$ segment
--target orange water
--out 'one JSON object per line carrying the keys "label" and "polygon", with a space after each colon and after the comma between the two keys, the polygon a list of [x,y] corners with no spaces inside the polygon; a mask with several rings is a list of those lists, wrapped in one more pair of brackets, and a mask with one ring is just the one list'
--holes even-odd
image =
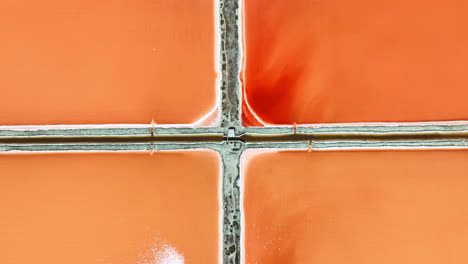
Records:
{"label": "orange water", "polygon": [[157,152],[153,155],[146,154],[45,154],[0,156],[0,206],[2,213],[0,220],[0,264],[58,264],[69,263],[84,264],[124,263],[141,264],[166,263],[178,264],[183,263],[219,263],[219,210],[219,157],[214,151],[192,151],[188,152]]}
{"label": "orange water", "polygon": [[273,263],[366,264],[424,263],[431,264],[468,262],[468,209],[466,205],[468,180],[468,151],[429,151],[394,151],[314,152],[292,151],[258,154],[247,160],[244,178],[245,254],[246,263]]}
{"label": "orange water", "polygon": [[214,108],[216,100],[215,41],[215,1],[200,0],[164,1],[142,0],[138,1],[124,0],[45,0],[41,1],[27,0],[1,0],[0,5],[0,89],[1,93],[0,112],[0,125],[136,123],[150,123],[153,118],[156,123],[193,123]]}
{"label": "orange water", "polygon": [[[243,108],[243,120],[246,125],[261,125],[254,117],[252,112],[256,113],[264,122],[273,124],[318,123],[431,121],[468,120],[468,104],[464,101],[468,96],[468,75],[465,71],[468,67],[468,2],[458,0],[405,0],[383,1],[359,0],[261,0],[249,1],[243,1],[245,64],[242,76],[245,91]],[[247,100],[253,110],[251,112],[246,105]]]}

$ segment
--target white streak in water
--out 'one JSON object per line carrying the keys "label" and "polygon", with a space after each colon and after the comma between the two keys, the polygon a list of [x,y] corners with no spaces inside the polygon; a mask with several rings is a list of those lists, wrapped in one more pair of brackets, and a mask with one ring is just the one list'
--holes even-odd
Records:
{"label": "white streak in water", "polygon": [[164,241],[158,241],[153,243],[153,244],[144,254],[140,254],[138,264],[184,264],[184,256],[178,252],[176,248],[170,245]]}

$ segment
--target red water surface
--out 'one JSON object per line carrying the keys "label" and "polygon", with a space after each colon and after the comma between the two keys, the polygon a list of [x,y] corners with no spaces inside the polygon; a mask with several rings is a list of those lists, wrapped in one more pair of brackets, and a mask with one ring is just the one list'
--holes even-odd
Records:
{"label": "red water surface", "polygon": [[211,111],[216,105],[215,32],[215,0],[209,0],[137,0],[1,0],[0,5],[0,90],[1,94],[0,109],[0,125],[23,125],[149,123],[153,120],[160,124],[193,123]]}
{"label": "red water surface", "polygon": [[64,154],[0,155],[0,211],[0,263],[9,264],[84,264],[124,263],[141,264],[181,264],[185,263],[212,264],[219,263],[220,241],[220,198],[220,157],[215,151],[189,151],[185,152],[157,152],[151,156],[147,153],[115,154]]}
{"label": "red water surface", "polygon": [[456,0],[405,0],[383,1],[361,0],[248,0],[243,2],[243,27],[244,63],[241,76],[244,91],[242,111],[244,124],[250,126],[263,125],[255,118],[254,113],[266,124],[346,123],[351,122],[398,122],[468,120],[468,105],[465,100],[468,96],[468,48],[468,2]]}
{"label": "red water surface", "polygon": [[257,154],[243,161],[243,172],[244,263],[293,264],[376,264],[414,263],[437,264],[443,263],[462,264],[468,262],[468,209],[466,205],[468,180],[468,150],[432,150],[418,151],[400,150],[396,151],[332,151],[322,152],[288,151]]}

